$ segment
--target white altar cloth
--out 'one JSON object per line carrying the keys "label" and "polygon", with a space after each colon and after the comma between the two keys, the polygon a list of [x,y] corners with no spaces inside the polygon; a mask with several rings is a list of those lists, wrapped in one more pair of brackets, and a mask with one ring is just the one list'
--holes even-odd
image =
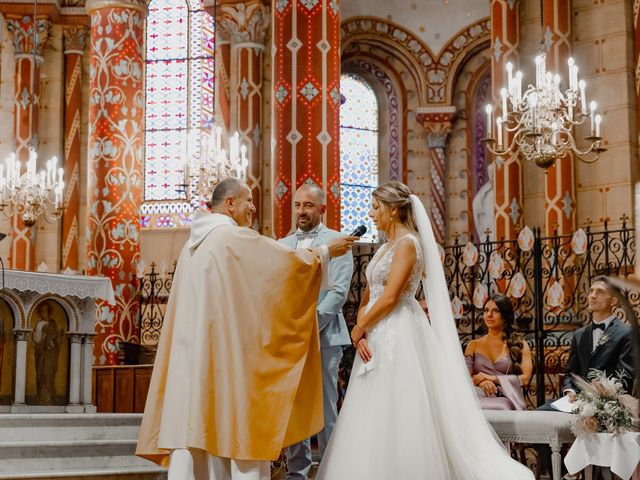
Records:
{"label": "white altar cloth", "polygon": [[598,433],[592,438],[577,438],[564,459],[565,464],[569,473],[574,474],[591,465],[610,467],[611,471],[624,480],[629,480],[640,463],[640,434],[632,431],[617,435],[606,433]]}
{"label": "white altar cloth", "polygon": [[70,275],[23,271],[6,269],[4,274],[5,288],[20,291],[33,291],[41,294],[52,293],[64,296],[74,296],[81,299],[90,298],[105,300],[112,305],[115,304],[115,299],[112,284],[110,279],[106,277],[97,277],[78,275]]}

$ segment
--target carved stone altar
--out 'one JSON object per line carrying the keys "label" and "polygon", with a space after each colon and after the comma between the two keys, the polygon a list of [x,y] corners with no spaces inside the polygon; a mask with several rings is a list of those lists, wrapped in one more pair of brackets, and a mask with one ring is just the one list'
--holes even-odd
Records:
{"label": "carved stone altar", "polygon": [[[4,287],[0,292],[0,299],[4,300],[4,308],[10,311],[12,319],[0,318],[0,375],[12,372],[12,405],[0,405],[0,412],[24,413],[37,412],[56,412],[91,413],[97,411],[92,402],[92,370],[96,315],[95,302],[99,298],[113,304],[115,300],[111,282],[108,278],[5,270],[4,275]],[[37,384],[37,396],[40,401],[30,401],[25,392],[28,384],[32,387]],[[64,385],[63,396],[55,395],[54,385]],[[13,361],[11,367],[2,367],[2,355]],[[53,318],[53,309],[61,310],[62,320]],[[8,381],[0,377],[0,387]],[[12,332],[13,339],[8,335],[3,332]]]}

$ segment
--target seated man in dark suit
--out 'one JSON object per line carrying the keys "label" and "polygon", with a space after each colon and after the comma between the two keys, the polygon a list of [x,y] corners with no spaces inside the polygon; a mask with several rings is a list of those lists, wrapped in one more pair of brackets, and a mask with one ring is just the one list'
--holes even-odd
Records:
{"label": "seated man in dark suit", "polygon": [[[621,379],[627,393],[631,393],[634,379],[633,358],[630,334],[630,327],[614,315],[614,309],[619,302],[605,277],[600,276],[593,279],[590,288],[588,298],[588,308],[592,315],[591,323],[575,331],[572,339],[569,359],[563,383],[563,393],[568,396],[571,403],[576,402],[576,394],[579,390],[574,381],[572,373],[585,379],[592,368],[606,372],[607,376],[616,375],[620,372],[624,372],[625,376]],[[539,449],[540,459],[543,465],[543,471],[550,463],[550,452],[545,449]],[[537,409],[555,411],[550,401]],[[605,479],[608,473],[603,472]]]}
{"label": "seated man in dark suit", "polygon": [[631,393],[635,376],[633,369],[633,361],[630,334],[630,327],[614,315],[613,310],[618,302],[605,277],[596,277],[592,282],[588,297],[588,307],[592,314],[592,323],[577,330],[574,334],[572,341],[570,354],[563,385],[563,393],[569,396],[571,401],[575,401],[577,389],[572,374],[580,376],[586,379],[590,369],[605,370],[607,377],[624,371],[625,375],[621,380],[627,393]]}

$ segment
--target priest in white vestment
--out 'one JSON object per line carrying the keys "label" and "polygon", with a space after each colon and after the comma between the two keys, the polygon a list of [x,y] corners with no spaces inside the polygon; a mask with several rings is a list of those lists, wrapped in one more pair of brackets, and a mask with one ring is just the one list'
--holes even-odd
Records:
{"label": "priest in white vestment", "polygon": [[355,237],[337,239],[322,248],[294,251],[248,228],[255,210],[248,185],[229,177],[217,186],[212,197],[212,213],[200,213],[194,218],[190,238],[180,254],[166,311],[139,438],[136,454],[169,467],[169,480],[269,480],[270,461],[277,459],[283,448],[317,433],[323,426],[322,388],[316,302],[321,285],[323,257],[325,266],[329,256],[338,256],[348,252]]}

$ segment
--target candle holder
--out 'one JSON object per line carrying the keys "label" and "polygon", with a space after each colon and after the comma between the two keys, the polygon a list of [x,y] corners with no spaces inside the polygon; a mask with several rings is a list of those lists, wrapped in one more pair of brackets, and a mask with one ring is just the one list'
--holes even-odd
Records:
{"label": "candle holder", "polygon": [[[536,73],[535,85],[529,85],[522,94],[522,72],[513,73],[513,64],[506,64],[508,86],[500,90],[501,101],[500,114],[495,121],[495,136],[493,116],[498,111],[491,105],[486,105],[487,138],[483,139],[488,151],[494,155],[501,156],[517,153],[545,170],[554,165],[556,160],[571,152],[580,160],[586,163],[592,163],[598,160],[600,154],[606,150],[602,145],[601,129],[602,125],[602,116],[597,113],[597,103],[592,101],[587,109],[586,92],[586,83],[582,80],[578,80],[578,68],[572,58],[568,59],[569,75],[569,87],[563,92],[561,88],[562,78],[546,70],[546,56],[542,54],[535,57]],[[583,139],[589,143],[584,147],[578,147],[574,134],[575,127],[583,124],[590,119],[590,134]]]}
{"label": "candle holder", "polygon": [[196,152],[188,148],[186,161],[183,170],[183,183],[178,186],[178,191],[185,194],[186,199],[190,204],[196,200],[201,209],[210,208],[208,202],[215,187],[223,180],[228,177],[234,177],[246,182],[248,178],[249,159],[247,155],[247,146],[240,144],[239,134],[235,132],[229,140],[229,156],[227,150],[222,148],[222,131],[221,127],[216,127],[212,135],[202,135],[200,144],[194,141],[189,142],[190,145],[199,145],[200,151]]}
{"label": "candle holder", "polygon": [[39,217],[44,217],[47,221],[52,222],[60,218],[64,211],[63,201],[64,177],[63,169],[57,167],[57,158],[53,157],[47,164],[46,170],[36,171],[37,153],[32,147],[29,152],[29,159],[24,172],[21,162],[16,160],[14,152],[7,159],[4,165],[0,165],[0,210],[7,216],[20,215],[25,226],[30,227],[34,225]]}

